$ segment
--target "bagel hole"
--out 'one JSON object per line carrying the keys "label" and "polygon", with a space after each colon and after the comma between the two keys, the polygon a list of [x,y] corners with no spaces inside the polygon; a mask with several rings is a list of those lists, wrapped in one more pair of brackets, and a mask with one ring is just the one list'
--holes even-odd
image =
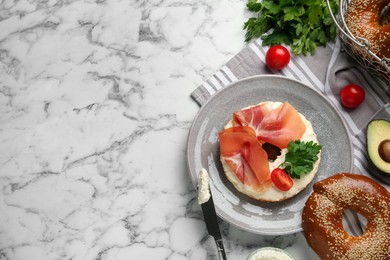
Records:
{"label": "bagel hole", "polygon": [[266,152],[268,156],[268,161],[270,162],[274,162],[281,153],[281,149],[280,148],[269,143],[264,143],[262,146],[262,147]]}
{"label": "bagel hole", "polygon": [[383,26],[389,24],[390,24],[390,4],[388,4],[388,5],[384,7],[381,11],[380,16],[380,25]]}
{"label": "bagel hole", "polygon": [[367,220],[363,215],[351,209],[344,209],[343,212],[343,217],[342,221],[344,230],[350,235],[353,236],[360,236],[364,233],[366,228]]}

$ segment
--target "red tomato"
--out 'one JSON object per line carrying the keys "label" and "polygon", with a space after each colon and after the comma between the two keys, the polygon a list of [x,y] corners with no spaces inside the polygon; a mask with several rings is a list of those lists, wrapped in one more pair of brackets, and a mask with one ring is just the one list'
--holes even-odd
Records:
{"label": "red tomato", "polygon": [[355,108],[361,104],[364,101],[365,97],[365,93],[364,89],[359,86],[354,84],[344,86],[340,92],[340,96],[342,105],[347,108]]}
{"label": "red tomato", "polygon": [[291,177],[282,169],[280,168],[275,168],[271,173],[271,179],[275,186],[279,189],[283,191],[288,191],[293,185],[293,181]]}
{"label": "red tomato", "polygon": [[269,68],[273,69],[280,70],[286,67],[288,64],[290,60],[290,54],[288,50],[288,49],[283,46],[279,45],[275,45],[271,47],[270,47],[266,54],[266,63]]}

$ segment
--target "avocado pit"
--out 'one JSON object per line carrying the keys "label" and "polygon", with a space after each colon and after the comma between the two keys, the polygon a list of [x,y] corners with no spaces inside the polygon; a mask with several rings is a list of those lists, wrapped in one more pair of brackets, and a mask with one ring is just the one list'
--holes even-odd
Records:
{"label": "avocado pit", "polygon": [[389,163],[390,163],[390,140],[383,140],[380,144],[378,148],[378,152],[381,158],[385,161]]}

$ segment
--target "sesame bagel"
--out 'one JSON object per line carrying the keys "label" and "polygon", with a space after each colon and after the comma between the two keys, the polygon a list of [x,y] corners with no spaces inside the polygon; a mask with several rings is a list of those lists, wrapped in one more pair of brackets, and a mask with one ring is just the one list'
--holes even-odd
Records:
{"label": "sesame bagel", "polygon": [[[307,201],[303,210],[302,221],[302,226],[306,240],[311,248],[319,255],[321,259],[358,259],[362,260],[367,259],[386,259],[390,251],[390,193],[383,187],[369,178],[364,176],[348,173],[340,173],[314,184],[313,188],[313,192]],[[343,209],[351,209],[367,218],[366,230],[362,236],[351,236],[344,230],[342,222]]]}
{"label": "sesame bagel", "polygon": [[[353,0],[349,3],[345,18],[346,24],[351,33],[356,37],[360,37],[365,39],[368,41],[370,50],[380,58],[390,58],[390,24],[381,17],[386,6],[389,6],[390,0]],[[388,15],[386,11],[386,16]]]}

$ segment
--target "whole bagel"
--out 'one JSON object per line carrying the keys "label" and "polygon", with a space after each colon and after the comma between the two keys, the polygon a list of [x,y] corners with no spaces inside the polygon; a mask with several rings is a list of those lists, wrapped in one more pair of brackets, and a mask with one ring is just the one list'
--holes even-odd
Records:
{"label": "whole bagel", "polygon": [[[374,260],[386,259],[390,252],[390,193],[383,187],[369,178],[364,176],[348,173],[340,173],[335,175],[314,184],[312,193],[304,206],[302,218],[302,225],[305,237],[310,247],[319,255],[321,259],[376,259]],[[345,231],[342,224],[343,212],[344,209],[351,209],[367,218],[367,223],[365,232],[360,236],[352,236]]]}
{"label": "whole bagel", "polygon": [[381,15],[382,11],[390,2],[390,0],[353,0],[349,3],[345,18],[346,24],[351,33],[355,36],[365,38],[369,43],[370,49],[380,58],[390,58],[390,24],[381,23]]}

